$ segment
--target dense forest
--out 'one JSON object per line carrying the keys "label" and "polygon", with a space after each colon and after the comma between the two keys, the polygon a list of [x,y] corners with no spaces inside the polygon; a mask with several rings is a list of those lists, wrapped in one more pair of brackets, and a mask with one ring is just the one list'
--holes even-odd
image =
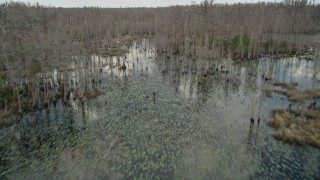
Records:
{"label": "dense forest", "polygon": [[[210,59],[229,58],[241,60],[251,60],[263,54],[278,55],[293,55],[302,53],[313,44],[301,36],[320,33],[320,5],[312,3],[306,0],[286,0],[280,3],[218,4],[206,0],[201,3],[188,6],[176,6],[161,8],[129,8],[123,9],[93,8],[66,8],[46,7],[38,4],[32,5],[14,2],[0,4],[0,114],[0,119],[3,119],[13,112],[21,113],[25,110],[31,110],[53,101],[60,97],[67,101],[72,91],[81,99],[95,93],[100,71],[92,59],[92,55],[105,56],[123,55],[129,45],[134,38],[147,37],[156,39],[156,52],[160,55],[185,55],[190,58],[197,59],[206,58]],[[72,78],[70,72],[74,72],[76,78]],[[124,57],[121,68],[125,69]]]}

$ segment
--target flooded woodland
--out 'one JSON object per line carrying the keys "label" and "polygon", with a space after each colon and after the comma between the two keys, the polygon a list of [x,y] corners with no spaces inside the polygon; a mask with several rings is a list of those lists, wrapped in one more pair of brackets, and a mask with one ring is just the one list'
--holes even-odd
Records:
{"label": "flooded woodland", "polygon": [[0,173],[0,179],[320,179],[320,6],[303,0],[293,1],[286,0],[280,3],[229,4],[218,4],[206,1],[188,6],[175,6],[163,8],[134,8],[120,9],[98,8],[60,8],[11,2],[0,4]]}

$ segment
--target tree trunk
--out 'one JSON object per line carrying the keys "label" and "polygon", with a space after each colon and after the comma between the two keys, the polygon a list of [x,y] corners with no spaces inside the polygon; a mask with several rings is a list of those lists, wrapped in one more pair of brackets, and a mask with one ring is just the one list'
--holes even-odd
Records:
{"label": "tree trunk", "polygon": [[17,95],[18,107],[18,113],[21,114],[22,112],[21,101],[19,91],[17,87],[16,90]]}

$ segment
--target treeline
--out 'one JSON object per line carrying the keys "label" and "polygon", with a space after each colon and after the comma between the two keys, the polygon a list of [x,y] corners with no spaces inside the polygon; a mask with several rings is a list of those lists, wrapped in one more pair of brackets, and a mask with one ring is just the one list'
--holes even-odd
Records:
{"label": "treeline", "polygon": [[310,4],[306,1],[294,0],[296,1],[286,1],[283,3],[271,3],[237,4],[230,5],[222,4],[215,4],[205,1],[199,5],[187,7],[174,7],[158,10],[165,13],[157,13],[163,21],[156,21],[158,26],[156,29],[157,36],[165,39],[161,47],[170,49],[174,48],[173,51],[177,53],[182,53],[218,58],[222,57],[245,58],[254,58],[263,53],[270,54],[285,53],[292,54],[301,51],[307,43],[303,36],[309,34],[315,34],[320,32],[320,6]]}
{"label": "treeline", "polygon": [[[189,6],[178,6],[163,8],[139,8],[117,9],[93,8],[62,8],[46,7],[39,5],[29,5],[14,2],[0,4],[0,107],[6,112],[11,107],[18,107],[18,111],[22,113],[23,107],[33,108],[44,103],[47,104],[58,96],[67,100],[69,93],[76,89],[78,94],[85,94],[94,90],[97,80],[93,81],[99,71],[94,62],[92,55],[110,55],[109,50],[114,50],[129,42],[122,41],[123,37],[139,37],[144,36],[157,38],[157,53],[162,54],[184,54],[195,58],[200,56],[213,58],[230,57],[241,59],[253,58],[264,53],[288,53],[292,54],[301,51],[306,43],[300,35],[320,33],[320,6],[309,3],[305,0],[287,0],[281,3],[234,4],[215,4],[206,0],[200,4],[196,4]],[[23,103],[23,99],[29,99]]]}
{"label": "treeline", "polygon": [[116,39],[125,35],[140,35],[152,32],[149,28],[151,23],[152,11],[148,9],[131,9],[127,10],[113,9],[85,8],[72,8],[68,9],[38,6],[28,6],[23,3],[11,3],[0,4],[0,108],[9,113],[10,109],[14,108],[19,112],[23,112],[24,109],[32,109],[49,103],[60,97],[67,101],[71,91],[79,97],[85,96],[95,90],[98,80],[94,78],[102,70],[95,66],[95,61],[92,56],[94,54],[108,54],[108,50],[119,48],[123,44]]}

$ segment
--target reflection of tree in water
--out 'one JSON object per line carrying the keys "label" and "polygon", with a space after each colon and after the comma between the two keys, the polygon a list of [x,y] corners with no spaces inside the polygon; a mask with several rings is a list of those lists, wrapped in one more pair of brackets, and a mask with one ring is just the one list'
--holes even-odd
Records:
{"label": "reflection of tree in water", "polygon": [[[11,150],[7,142],[0,142],[0,152],[5,155],[0,161],[0,170],[8,170],[7,162],[13,164],[24,158],[23,166],[35,166],[27,158],[42,161],[44,157],[49,158],[55,154],[59,154],[59,162],[53,165],[63,173],[70,173],[72,178],[83,177],[89,174],[96,178],[129,179],[139,176],[150,175],[162,177],[167,179],[174,178],[177,174],[185,178],[189,175],[201,175],[205,178],[217,175],[221,177],[235,177],[231,172],[240,170],[239,174],[248,173],[248,178],[253,169],[254,163],[249,162],[258,149],[260,128],[256,121],[249,126],[249,132],[244,132],[237,117],[233,118],[233,111],[228,117],[223,115],[233,109],[233,105],[240,105],[239,101],[233,98],[246,98],[254,93],[259,84],[257,80],[259,73],[254,71],[256,65],[246,64],[236,64],[230,68],[228,73],[216,71],[216,67],[221,67],[218,61],[214,61],[171,58],[164,57],[158,61],[160,70],[155,72],[161,72],[163,80],[161,85],[161,78],[154,82],[157,78],[148,78],[153,69],[146,73],[143,67],[143,76],[138,76],[141,67],[135,66],[137,75],[126,79],[115,71],[114,79],[108,78],[116,81],[114,91],[110,91],[93,101],[84,102],[80,101],[80,107],[61,109],[62,105],[57,104],[52,108],[39,111],[35,115],[35,123],[19,127],[22,138],[10,138],[21,150],[15,152],[17,158],[8,155]],[[154,90],[150,86],[164,86],[155,97]],[[99,122],[88,122],[91,116],[96,112]],[[174,91],[187,95],[187,99],[176,95]],[[190,98],[194,94],[196,100],[190,103]],[[213,108],[223,106],[223,110]],[[85,128],[87,123],[91,126],[83,129],[81,125]],[[243,141],[247,141],[247,145],[242,145]],[[243,111],[244,107],[236,107]],[[274,167],[273,164],[265,168]],[[201,112],[195,113],[199,108]],[[56,162],[56,158],[50,162]],[[23,152],[28,149],[28,153]],[[37,158],[32,158],[37,154]]]}
{"label": "reflection of tree in water", "polygon": [[76,124],[76,112],[71,108],[64,108],[62,103],[58,103],[54,104],[51,104],[48,108],[39,110],[33,113],[29,113],[21,118],[20,123],[15,125],[14,132],[1,136],[0,151],[1,156],[0,161],[0,172],[4,172],[0,176],[5,175],[6,170],[26,172],[31,172],[43,169],[49,167],[42,167],[37,165],[44,161],[53,158],[56,153],[57,149],[67,145],[67,146],[74,147],[77,145],[79,129]]}
{"label": "reflection of tree in water", "polygon": [[213,91],[219,92],[219,89],[223,90],[225,104],[231,98],[229,93],[238,93],[242,88],[243,95],[248,95],[257,89],[257,83],[258,73],[256,69],[257,63],[255,62],[231,65],[225,68],[223,61],[218,61],[202,59],[196,60],[185,57],[171,57],[169,58],[160,56],[161,61],[159,65],[164,80],[166,76],[170,80],[176,92],[181,91],[180,93],[184,94],[190,99],[196,89],[196,97],[199,104],[200,105],[205,103]]}
{"label": "reflection of tree in water", "polygon": [[256,122],[257,123],[251,123],[250,121],[249,131],[247,141],[247,151],[249,151],[253,153],[252,151],[254,150],[259,151],[260,145],[258,143],[259,135],[259,131],[260,127],[259,129],[260,124]]}
{"label": "reflection of tree in water", "polygon": [[249,95],[257,89],[257,83],[256,85],[257,75],[257,70],[258,70],[256,66],[258,64],[254,63],[250,63],[246,68],[246,71],[245,78],[243,86],[244,90],[244,95]]}
{"label": "reflection of tree in water", "polygon": [[247,143],[249,148],[250,147],[252,146],[252,140],[254,125],[254,123],[250,122],[249,130]]}
{"label": "reflection of tree in water", "polygon": [[0,156],[1,154],[0,159],[0,179],[2,179],[4,174],[1,174],[7,172],[10,168],[10,160],[9,156],[10,150],[8,147],[9,147],[9,144],[5,143],[1,143],[0,146]]}

